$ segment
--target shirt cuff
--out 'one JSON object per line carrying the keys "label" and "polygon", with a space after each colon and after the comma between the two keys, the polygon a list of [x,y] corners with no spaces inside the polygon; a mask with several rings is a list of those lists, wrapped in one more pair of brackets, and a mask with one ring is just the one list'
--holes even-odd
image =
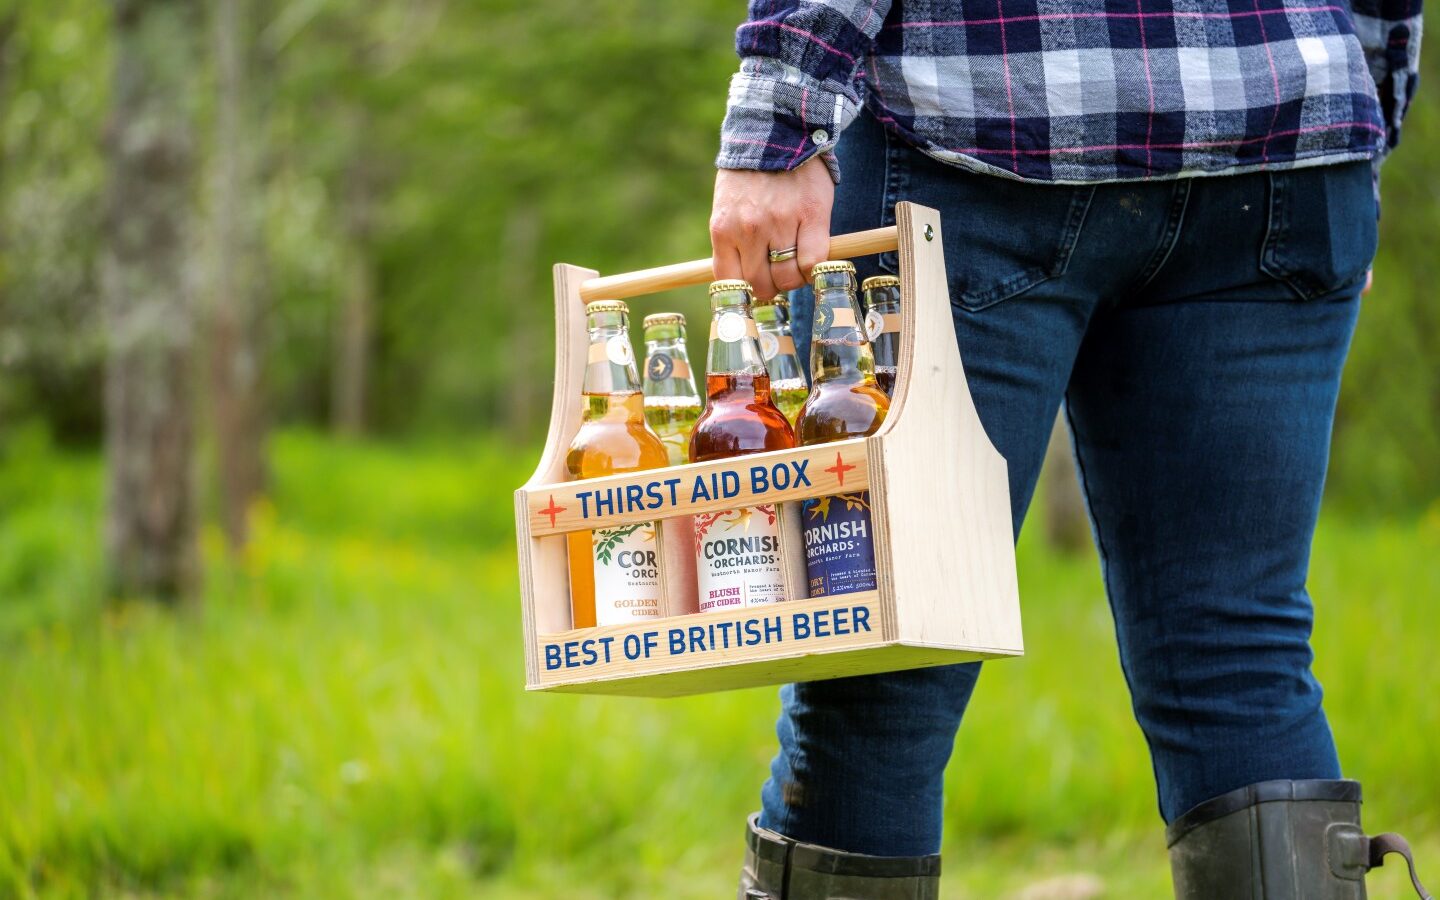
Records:
{"label": "shirt cuff", "polygon": [[721,146],[716,162],[717,168],[768,171],[790,171],[819,153],[834,181],[839,184],[840,172],[834,149],[840,129],[853,117],[858,104],[840,92],[824,89],[796,70],[772,60],[759,60],[747,58],[741,71],[732,78],[726,116],[721,131]]}

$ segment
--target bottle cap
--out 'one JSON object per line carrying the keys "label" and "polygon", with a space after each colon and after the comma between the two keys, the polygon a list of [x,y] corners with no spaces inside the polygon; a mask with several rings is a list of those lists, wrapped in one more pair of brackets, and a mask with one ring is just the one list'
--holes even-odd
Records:
{"label": "bottle cap", "polygon": [[855,267],[851,262],[844,260],[838,260],[836,261],[827,261],[817,264],[812,270],[812,278],[827,273],[838,273],[843,272],[853,274],[855,273]]}
{"label": "bottle cap", "polygon": [[713,295],[721,292],[741,290],[753,294],[753,289],[749,282],[743,280],[733,279],[713,281],[709,287],[709,294]]}
{"label": "bottle cap", "polygon": [[861,286],[862,290],[867,291],[873,289],[889,287],[898,287],[901,283],[898,277],[890,275],[883,275],[868,278],[863,281]]}
{"label": "bottle cap", "polygon": [[647,315],[643,320],[643,328],[649,328],[653,326],[674,325],[685,325],[686,320],[683,314],[671,312]]}
{"label": "bottle cap", "polygon": [[777,306],[781,305],[784,297],[784,295],[776,295],[775,297],[768,299],[755,298],[754,303],[755,306]]}
{"label": "bottle cap", "polygon": [[774,304],[783,310],[788,311],[789,305],[788,296],[783,294],[777,296],[774,300]]}
{"label": "bottle cap", "polygon": [[586,314],[589,315],[600,313],[614,312],[623,313],[628,315],[628,307],[625,302],[617,300],[603,300],[588,303],[585,308]]}

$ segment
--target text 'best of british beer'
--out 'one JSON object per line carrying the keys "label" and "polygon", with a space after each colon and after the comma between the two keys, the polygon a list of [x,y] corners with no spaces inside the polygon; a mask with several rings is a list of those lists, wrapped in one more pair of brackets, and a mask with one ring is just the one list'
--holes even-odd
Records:
{"label": "text 'best of british beer'", "polygon": [[[819,263],[813,270],[814,320],[811,342],[811,391],[800,414],[797,430],[801,445],[813,445],[870,435],[880,428],[889,409],[889,399],[876,383],[873,355],[858,315],[853,264],[845,261]],[[877,584],[868,490],[805,500],[802,505],[802,524],[806,556],[809,594],[810,598],[876,589]]]}
{"label": "text 'best of british beer'", "polygon": [[[770,379],[760,351],[757,327],[751,315],[751,287],[745,281],[723,280],[710,284],[712,315],[706,377],[707,405],[691,436],[690,462],[702,462],[758,452],[794,448],[796,439],[790,423],[772,400]],[[763,605],[786,600],[781,562],[779,508],[772,504],[696,515],[693,520],[698,574],[699,612]]]}
{"label": "text 'best of british beer'", "polygon": [[808,387],[804,368],[797,354],[793,337],[790,331],[787,302],[782,294],[769,301],[755,300],[753,311],[758,330],[758,339],[763,359],[770,377],[772,397],[793,427],[808,392]]}
{"label": "text 'best of british beer'", "polygon": [[862,297],[865,310],[865,331],[870,342],[875,362],[875,374],[877,383],[887,396],[892,396],[898,371],[899,357],[901,285],[898,277],[886,275],[867,278],[862,284]]}
{"label": "text 'best of british beer'", "polygon": [[678,313],[661,313],[646,316],[643,323],[646,352],[644,367],[645,420],[666,445],[670,465],[680,465],[687,462],[690,435],[703,407],[695,385],[686,347],[685,317]]}
{"label": "text 'best of british beer'", "polygon": [[[664,443],[646,424],[643,394],[630,341],[627,305],[618,301],[597,301],[586,305],[589,346],[583,391],[584,406],[582,423],[566,455],[567,474],[573,480],[659,468],[670,463]],[[657,523],[647,522],[568,533],[573,628],[618,624],[657,617],[660,612],[660,545]]]}

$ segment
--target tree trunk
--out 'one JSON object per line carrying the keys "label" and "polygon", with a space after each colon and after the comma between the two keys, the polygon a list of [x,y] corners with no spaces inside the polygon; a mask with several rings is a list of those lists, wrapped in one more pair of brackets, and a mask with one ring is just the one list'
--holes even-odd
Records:
{"label": "tree trunk", "polygon": [[1079,553],[1090,544],[1090,534],[1086,510],[1078,479],[1070,441],[1063,412],[1055,420],[1042,471],[1042,493],[1044,500],[1044,531],[1048,545],[1053,549],[1066,553]]}
{"label": "tree trunk", "polygon": [[[357,142],[359,156],[346,171],[343,217],[348,240],[345,278],[336,328],[332,376],[332,427],[338,433],[352,436],[362,434],[366,427],[373,346],[376,288],[372,257],[373,172],[362,145]],[[356,133],[363,136],[365,116],[360,115]]]}
{"label": "tree trunk", "polygon": [[261,133],[252,111],[248,59],[250,39],[250,0],[217,0],[213,15],[213,43],[217,66],[214,197],[213,291],[210,344],[210,385],[222,525],[231,549],[243,547],[248,538],[247,513],[251,503],[263,492],[266,476],[264,461],[266,422],[263,399],[262,296],[264,286],[259,216],[261,191],[257,176],[257,149]]}
{"label": "tree trunk", "polygon": [[109,169],[101,268],[102,298],[108,341],[105,377],[107,496],[105,535],[110,590],[118,597],[149,596],[172,601],[191,594],[198,580],[193,472],[192,349],[195,328],[190,275],[194,156],[189,85],[195,76],[195,6],[186,0],[115,0],[113,105],[104,140]]}

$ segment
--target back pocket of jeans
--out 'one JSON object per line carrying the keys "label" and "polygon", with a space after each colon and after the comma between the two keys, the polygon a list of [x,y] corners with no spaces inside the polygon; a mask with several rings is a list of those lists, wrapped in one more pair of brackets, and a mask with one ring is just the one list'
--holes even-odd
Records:
{"label": "back pocket of jeans", "polygon": [[1271,277],[1283,282],[1301,299],[1314,299],[1361,282],[1371,264],[1377,247],[1377,220],[1371,166],[1366,161],[1281,171],[1269,173],[1270,219],[1261,259],[1261,269]]}
{"label": "back pocket of jeans", "polygon": [[926,205],[936,205],[942,212],[952,304],[970,311],[979,311],[1016,296],[1066,271],[1094,190],[1089,186],[1035,184],[965,171],[912,151],[908,156],[911,165],[904,182],[908,196]]}

